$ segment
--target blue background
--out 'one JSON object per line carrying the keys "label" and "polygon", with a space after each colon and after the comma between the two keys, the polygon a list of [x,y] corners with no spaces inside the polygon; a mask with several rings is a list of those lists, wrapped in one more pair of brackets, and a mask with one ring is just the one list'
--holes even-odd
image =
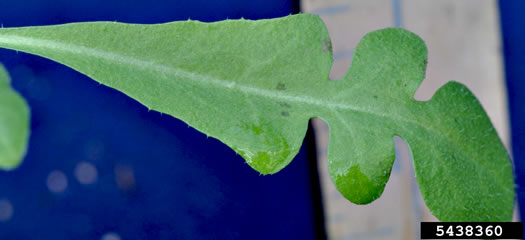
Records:
{"label": "blue background", "polygon": [[[518,200],[520,206],[525,206],[525,109],[525,14],[525,1],[513,0],[500,0],[501,24],[502,30],[505,61],[505,69],[507,84],[510,113],[513,160],[514,160],[516,176]],[[525,217],[525,207],[520,207],[520,215]]]}
{"label": "blue background", "polygon": [[[0,60],[8,69],[13,79],[13,85],[28,101],[32,110],[32,133],[29,152],[22,166],[13,172],[0,172],[0,199],[9,199],[15,211],[9,221],[0,223],[0,239],[98,239],[107,232],[115,232],[125,239],[310,239],[324,238],[315,169],[311,163],[313,157],[311,140],[289,167],[274,176],[260,176],[246,165],[242,159],[216,140],[207,138],[176,119],[154,112],[148,112],[144,107],[118,92],[99,85],[86,77],[51,61],[21,53],[0,49]],[[0,1],[0,23],[5,27],[56,24],[69,22],[102,20],[138,23],[157,23],[191,18],[203,21],[214,21],[244,17],[251,19],[280,17],[298,10],[297,4],[290,1],[271,0],[189,1],[103,1],[27,0],[23,1]],[[508,87],[512,129],[513,156],[516,166],[519,203],[525,203],[525,110],[525,43],[525,1],[501,0],[500,4],[506,76]],[[74,168],[78,162],[90,162],[98,168],[98,182],[88,185],[80,184],[74,177]],[[47,189],[46,180],[50,172],[59,169],[68,177],[68,186],[64,193],[52,193]],[[132,169],[134,184],[125,189],[117,187],[116,172],[118,168]]]}
{"label": "blue background", "polygon": [[[121,93],[103,86],[72,70],[49,60],[12,51],[0,50],[0,60],[11,74],[13,86],[28,100],[32,114],[32,130],[29,151],[21,167],[11,172],[0,172],[0,199],[9,200],[14,210],[11,220],[0,222],[0,239],[99,239],[108,232],[116,233],[123,239],[313,239],[324,238],[322,216],[318,187],[311,134],[298,157],[287,168],[274,176],[261,176],[247,165],[242,158],[217,140],[208,138],[177,119],[151,111]],[[5,27],[56,24],[71,22],[103,20],[136,23],[155,23],[191,19],[206,21],[243,18],[253,19],[281,17],[298,10],[297,4],[283,0],[174,1],[27,0],[23,1],[0,1],[0,23]],[[74,169],[79,162],[89,162],[97,168],[98,180],[93,184],[82,184],[75,178]],[[50,192],[46,184],[47,175],[56,170],[63,172],[68,179],[68,186],[63,193]],[[124,187],[117,184],[119,178],[125,183]],[[125,169],[123,174],[116,173]]]}

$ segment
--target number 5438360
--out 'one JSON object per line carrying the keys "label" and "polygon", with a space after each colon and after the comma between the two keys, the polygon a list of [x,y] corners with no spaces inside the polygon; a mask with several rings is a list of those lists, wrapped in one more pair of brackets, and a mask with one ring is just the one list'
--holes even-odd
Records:
{"label": "number 5438360", "polygon": [[487,237],[496,236],[501,236],[503,232],[502,227],[498,225],[494,226],[491,225],[487,226],[474,225],[476,226],[469,225],[465,226],[458,225],[454,226],[449,226],[445,229],[444,225],[438,225],[436,229],[436,236],[443,236],[447,235],[452,237],[471,236],[481,237],[482,236]]}

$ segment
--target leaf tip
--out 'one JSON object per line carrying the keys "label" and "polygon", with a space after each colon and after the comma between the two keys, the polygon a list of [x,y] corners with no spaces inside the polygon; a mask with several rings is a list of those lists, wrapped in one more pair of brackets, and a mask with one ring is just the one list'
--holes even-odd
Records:
{"label": "leaf tip", "polygon": [[292,151],[287,149],[279,151],[271,152],[273,151],[265,151],[253,152],[237,149],[239,148],[232,148],[245,159],[247,164],[255,170],[263,175],[274,174],[286,167],[293,157]]}
{"label": "leaf tip", "polygon": [[353,165],[347,172],[343,174],[333,176],[334,182],[337,188],[345,198],[356,204],[366,204],[370,203],[380,197],[384,189],[384,185],[380,186],[372,181],[367,175],[362,172],[359,165]]}

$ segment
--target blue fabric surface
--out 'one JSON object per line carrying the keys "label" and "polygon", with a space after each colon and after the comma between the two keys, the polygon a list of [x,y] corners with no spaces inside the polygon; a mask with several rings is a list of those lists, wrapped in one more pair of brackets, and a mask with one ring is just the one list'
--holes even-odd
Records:
{"label": "blue fabric surface", "polygon": [[501,24],[502,30],[506,80],[507,82],[508,96],[510,112],[513,161],[514,159],[517,187],[517,195],[521,216],[525,216],[525,180],[525,109],[524,105],[525,101],[525,9],[525,1],[513,0],[501,0],[499,3],[500,8]]}
{"label": "blue fabric surface", "polygon": [[[248,239],[314,239],[317,235],[313,210],[311,176],[305,148],[292,163],[280,173],[270,176],[261,176],[247,165],[242,158],[217,140],[208,138],[177,119],[151,111],[121,93],[103,86],[64,66],[42,58],[0,49],[0,60],[9,71],[14,86],[28,101],[32,114],[32,130],[29,151],[21,167],[11,172],[0,172],[0,239]],[[23,1],[0,1],[0,23],[5,27],[56,24],[69,22],[103,20],[137,23],[155,23],[189,19],[212,21],[244,17],[249,19],[270,18],[288,15],[293,9],[292,1],[271,0],[189,1],[112,1],[90,0],[75,1],[55,0],[27,0]],[[81,162],[96,169],[96,181],[88,184],[81,183],[94,180],[77,175]]]}

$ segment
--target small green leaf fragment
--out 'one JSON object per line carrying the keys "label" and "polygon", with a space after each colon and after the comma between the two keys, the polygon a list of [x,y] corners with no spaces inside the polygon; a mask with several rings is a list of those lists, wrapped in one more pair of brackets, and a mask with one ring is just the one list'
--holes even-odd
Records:
{"label": "small green leaf fragment", "polygon": [[14,91],[10,86],[10,80],[7,72],[1,64],[0,66],[0,169],[7,170],[12,169],[19,165],[25,155],[27,147],[29,135],[29,109],[26,103],[21,96]]}

